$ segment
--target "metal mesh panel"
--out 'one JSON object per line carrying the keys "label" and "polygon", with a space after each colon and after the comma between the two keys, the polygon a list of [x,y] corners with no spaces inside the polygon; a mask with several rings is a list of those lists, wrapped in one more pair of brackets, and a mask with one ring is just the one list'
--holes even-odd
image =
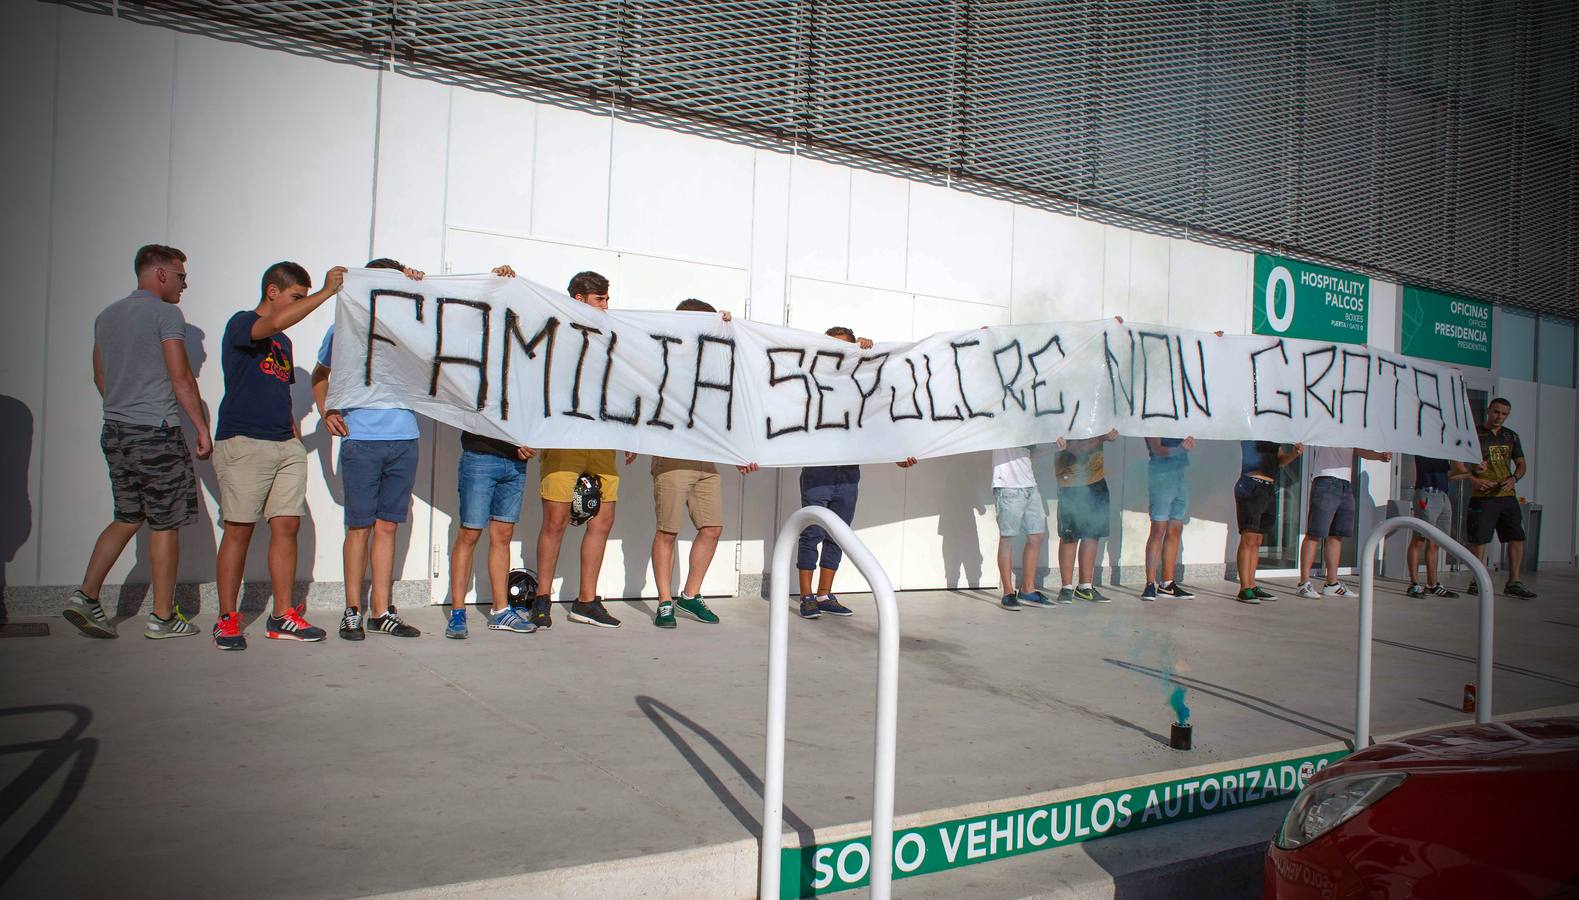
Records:
{"label": "metal mesh panel", "polygon": [[753,141],[793,141],[805,151],[1087,216],[1239,246],[1268,247],[1410,282],[1570,315],[1579,314],[1579,199],[1577,3],[1542,0],[1079,0],[1058,3],[1005,0],[315,0],[64,0],[79,7],[246,40],[287,37],[373,60],[385,56],[457,79],[512,86]]}

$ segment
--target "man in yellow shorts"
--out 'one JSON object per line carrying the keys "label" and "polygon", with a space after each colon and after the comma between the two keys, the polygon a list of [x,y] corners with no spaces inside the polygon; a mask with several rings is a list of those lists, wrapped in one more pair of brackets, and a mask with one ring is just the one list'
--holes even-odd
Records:
{"label": "man in yellow shorts", "polygon": [[[551,591],[565,530],[569,524],[576,484],[582,473],[596,475],[601,482],[601,502],[594,516],[585,522],[586,530],[580,545],[579,585],[576,600],[570,605],[569,620],[606,628],[617,628],[621,623],[605,610],[601,599],[595,592],[609,534],[614,524],[619,481],[615,450],[547,449],[540,452],[542,522],[537,545],[537,569],[540,594],[531,603],[531,623],[541,629],[551,629]],[[574,300],[607,311],[610,282],[598,273],[588,271],[575,274],[566,290]],[[627,465],[636,454],[626,453]]]}

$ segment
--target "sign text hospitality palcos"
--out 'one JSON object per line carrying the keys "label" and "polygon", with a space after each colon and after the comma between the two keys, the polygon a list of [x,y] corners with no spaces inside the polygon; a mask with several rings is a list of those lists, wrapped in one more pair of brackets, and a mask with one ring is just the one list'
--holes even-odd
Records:
{"label": "sign text hospitality palcos", "polygon": [[671,457],[782,466],[932,457],[1118,431],[1133,436],[1253,439],[1357,446],[1468,460],[1478,458],[1464,386],[1456,371],[1362,346],[1249,336],[1225,338],[1164,326],[1099,321],[1003,326],[937,334],[914,343],[881,344],[869,350],[809,332],[697,313],[599,311],[525,280],[465,275],[410,282],[394,272],[355,270],[339,302],[330,399],[334,406],[403,406],[457,427],[535,447],[612,447]]}
{"label": "sign text hospitality palcos", "polygon": [[1324,341],[1365,344],[1368,337],[1369,279],[1361,275],[1301,261],[1257,253],[1253,268],[1253,293],[1252,330],[1258,334]]}
{"label": "sign text hospitality palcos", "polygon": [[[906,878],[1039,851],[1287,798],[1302,790],[1314,774],[1346,755],[1345,750],[1170,781],[916,828],[896,830],[894,837],[894,878]],[[787,898],[809,897],[858,888],[870,882],[870,837],[782,850],[781,896]]]}

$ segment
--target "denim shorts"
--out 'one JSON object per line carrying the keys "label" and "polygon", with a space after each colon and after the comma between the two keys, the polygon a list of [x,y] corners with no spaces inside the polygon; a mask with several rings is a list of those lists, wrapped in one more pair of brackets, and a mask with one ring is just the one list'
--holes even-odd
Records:
{"label": "denim shorts", "polygon": [[459,514],[461,528],[482,530],[491,520],[513,524],[519,519],[526,482],[527,461],[516,458],[508,458],[495,454],[467,450],[462,452],[458,470]]}
{"label": "denim shorts", "polygon": [[1350,537],[1355,533],[1355,505],[1351,481],[1330,476],[1319,476],[1311,482],[1307,528],[1307,537],[1319,539],[1329,537]]}
{"label": "denim shorts", "polygon": [[1189,500],[1189,488],[1186,468],[1182,466],[1164,466],[1150,465],[1148,471],[1149,514],[1152,522],[1185,521]]}
{"label": "denim shorts", "polygon": [[418,440],[366,440],[346,439],[341,442],[339,457],[340,473],[344,492],[345,526],[351,528],[371,527],[375,519],[399,524],[407,520],[418,460]]}
{"label": "denim shorts", "polygon": [[1001,537],[1010,537],[1045,534],[1047,530],[1046,504],[1036,486],[1020,488],[1002,487],[993,489],[998,524]]}

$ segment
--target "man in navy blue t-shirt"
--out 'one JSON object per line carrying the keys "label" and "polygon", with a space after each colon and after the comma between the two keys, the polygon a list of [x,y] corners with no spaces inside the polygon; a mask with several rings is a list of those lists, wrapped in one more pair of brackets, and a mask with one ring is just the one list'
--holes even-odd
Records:
{"label": "man in navy blue t-shirt", "polygon": [[301,265],[286,261],[269,266],[263,276],[258,306],[234,314],[225,328],[221,350],[226,391],[220,406],[213,459],[218,478],[220,506],[225,528],[217,556],[217,586],[221,611],[213,631],[214,644],[221,650],[246,650],[237,601],[250,539],[258,521],[267,520],[270,530],[269,567],[273,590],[273,614],[267,618],[267,638],[319,642],[326,632],[309,624],[291,602],[297,556],[297,537],[305,500],[307,460],[292,410],[290,386],[295,380],[292,343],[284,333],[338,292],[346,269],[337,266],[326,274],[324,288],[309,296],[311,277]]}

